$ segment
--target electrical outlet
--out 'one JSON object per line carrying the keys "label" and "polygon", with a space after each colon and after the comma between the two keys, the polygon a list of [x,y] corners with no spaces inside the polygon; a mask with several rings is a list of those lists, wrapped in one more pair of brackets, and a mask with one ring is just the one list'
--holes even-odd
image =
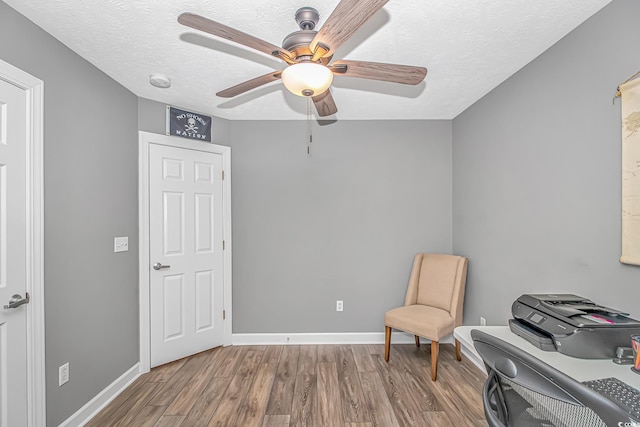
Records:
{"label": "electrical outlet", "polygon": [[59,367],[59,386],[61,386],[67,382],[69,381],[69,364],[68,362]]}
{"label": "electrical outlet", "polygon": [[343,301],[341,300],[337,300],[336,303],[336,311],[338,312],[342,312],[343,310]]}
{"label": "electrical outlet", "polygon": [[480,319],[480,325],[482,326],[486,326],[486,320],[485,318],[481,316]]}

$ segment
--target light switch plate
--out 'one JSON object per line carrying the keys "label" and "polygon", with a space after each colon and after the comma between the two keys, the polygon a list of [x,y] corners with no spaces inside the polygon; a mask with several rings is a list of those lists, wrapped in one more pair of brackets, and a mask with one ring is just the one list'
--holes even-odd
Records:
{"label": "light switch plate", "polygon": [[114,240],[114,252],[119,252],[128,251],[128,237],[115,237]]}

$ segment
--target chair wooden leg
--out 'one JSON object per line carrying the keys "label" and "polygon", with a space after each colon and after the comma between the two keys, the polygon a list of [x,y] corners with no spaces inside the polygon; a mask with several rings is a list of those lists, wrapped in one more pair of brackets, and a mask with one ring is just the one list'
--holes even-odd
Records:
{"label": "chair wooden leg", "polygon": [[417,347],[420,347],[420,337],[417,335],[415,335],[415,342]]}
{"label": "chair wooden leg", "polygon": [[455,339],[455,347],[456,359],[459,361],[461,361],[461,347],[460,343],[458,339]]}
{"label": "chair wooden leg", "polygon": [[390,349],[390,344],[391,334],[392,328],[388,326],[385,326],[385,361],[387,362],[389,361]]}
{"label": "chair wooden leg", "polygon": [[439,345],[438,341],[431,340],[431,365],[432,377],[432,381],[436,381],[437,377],[437,361],[438,357]]}

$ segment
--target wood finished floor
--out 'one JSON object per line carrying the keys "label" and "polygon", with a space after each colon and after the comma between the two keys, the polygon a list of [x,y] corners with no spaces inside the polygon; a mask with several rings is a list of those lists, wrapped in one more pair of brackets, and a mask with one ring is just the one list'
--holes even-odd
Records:
{"label": "wood finished floor", "polygon": [[469,360],[456,361],[453,345],[441,344],[437,382],[432,382],[430,376],[430,345],[392,345],[390,363],[384,362],[384,345],[335,345],[235,346],[214,349],[155,368],[139,378],[86,425],[90,427],[120,426],[151,427],[202,427],[209,426],[232,427],[338,426],[343,427],[442,426],[487,426],[482,409],[481,390],[485,377]]}

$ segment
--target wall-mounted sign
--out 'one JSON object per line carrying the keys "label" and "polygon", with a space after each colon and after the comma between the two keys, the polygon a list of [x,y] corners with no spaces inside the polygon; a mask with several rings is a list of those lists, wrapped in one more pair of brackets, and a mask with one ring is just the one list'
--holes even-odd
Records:
{"label": "wall-mounted sign", "polygon": [[211,142],[211,129],[212,117],[175,108],[167,105],[166,135],[176,136],[203,141]]}

